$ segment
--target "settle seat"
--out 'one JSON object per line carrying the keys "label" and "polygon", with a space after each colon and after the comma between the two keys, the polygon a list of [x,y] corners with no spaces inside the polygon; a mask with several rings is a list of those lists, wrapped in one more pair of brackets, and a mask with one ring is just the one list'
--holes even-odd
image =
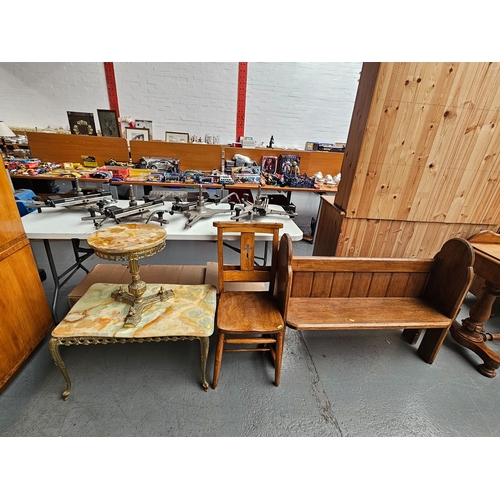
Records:
{"label": "settle seat", "polygon": [[415,345],[421,332],[426,330],[417,352],[428,363],[433,363],[449,329],[456,317],[473,279],[473,267],[474,255],[472,247],[465,239],[455,238],[446,242],[438,254],[432,259],[377,258],[321,257],[293,256],[292,242],[286,233],[280,240],[277,280],[283,290],[280,295],[287,325],[296,330],[360,330],[403,329],[403,337]]}

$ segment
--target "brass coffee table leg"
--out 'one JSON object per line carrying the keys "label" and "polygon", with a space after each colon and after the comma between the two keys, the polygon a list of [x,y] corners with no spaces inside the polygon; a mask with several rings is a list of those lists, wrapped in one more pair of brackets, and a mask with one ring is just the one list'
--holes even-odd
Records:
{"label": "brass coffee table leg", "polygon": [[206,378],[206,366],[208,357],[209,347],[209,341],[208,337],[199,337],[200,344],[201,358],[202,382],[203,387],[206,393],[209,387]]}
{"label": "brass coffee table leg", "polygon": [[56,365],[60,370],[66,382],[67,386],[66,390],[62,394],[62,399],[66,401],[68,399],[71,389],[71,382],[68,375],[65,365],[60,355],[59,348],[59,343],[58,339],[50,338],[48,345],[49,351]]}

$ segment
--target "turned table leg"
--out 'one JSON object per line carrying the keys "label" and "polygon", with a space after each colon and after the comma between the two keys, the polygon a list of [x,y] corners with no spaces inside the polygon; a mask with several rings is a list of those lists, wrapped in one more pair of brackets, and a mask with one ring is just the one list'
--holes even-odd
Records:
{"label": "turned table leg", "polygon": [[492,378],[496,376],[496,371],[500,366],[500,356],[485,345],[489,335],[484,332],[484,324],[491,316],[493,304],[497,297],[500,296],[500,287],[486,280],[483,292],[475,304],[471,307],[468,318],[464,319],[461,327],[455,322],[451,329],[452,338],[458,343],[476,353],[484,362],[477,367],[480,373],[488,377]]}

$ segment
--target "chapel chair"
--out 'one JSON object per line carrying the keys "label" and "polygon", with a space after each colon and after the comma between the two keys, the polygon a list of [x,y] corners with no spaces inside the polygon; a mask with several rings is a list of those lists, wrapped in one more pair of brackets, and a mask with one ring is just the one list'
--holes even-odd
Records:
{"label": "chapel chair", "polygon": [[[269,351],[274,362],[275,372],[274,386],[279,386],[285,332],[286,328],[282,302],[277,295],[280,287],[275,287],[279,239],[279,230],[284,226],[280,223],[238,222],[214,222],[217,232],[218,272],[218,289],[219,297],[216,320],[218,334],[212,388],[217,388],[223,352],[244,352]],[[272,234],[272,243],[270,247],[271,258],[267,255],[263,265],[257,265],[255,252],[256,234]],[[228,264],[224,257],[224,238],[228,238],[230,232],[232,239],[239,238],[239,264],[235,265]],[[262,283],[262,290],[256,289],[255,283]],[[239,281],[239,289],[235,289],[234,283]]]}

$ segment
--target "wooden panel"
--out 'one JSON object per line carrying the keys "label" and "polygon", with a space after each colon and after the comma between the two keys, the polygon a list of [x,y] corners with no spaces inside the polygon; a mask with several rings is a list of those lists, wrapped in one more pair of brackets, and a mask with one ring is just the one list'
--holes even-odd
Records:
{"label": "wooden panel", "polygon": [[300,172],[312,176],[319,171],[324,175],[330,174],[334,176],[340,173],[344,156],[344,153],[317,151],[313,151],[267,148],[242,148],[224,147],[224,156],[226,160],[231,160],[235,154],[240,154],[249,157],[259,165],[262,165],[262,156],[271,156],[290,155],[297,155],[301,157],[300,168]]}
{"label": "wooden panel", "polygon": [[311,292],[311,296],[329,296],[333,280],[334,275],[331,273],[316,272],[314,275],[313,283]]}
{"label": "wooden panel", "polygon": [[318,218],[314,238],[312,256],[330,256],[334,254],[341,233],[343,220],[345,216],[345,212],[338,208],[335,203],[337,194],[336,196],[321,196],[320,205],[318,213]]}
{"label": "wooden panel", "polygon": [[390,220],[373,220],[350,218],[345,218],[336,248],[331,255],[342,257],[378,257],[433,258],[447,240],[457,237],[466,239],[480,231],[485,229],[497,232],[500,226],[495,226],[475,224],[452,224]]}
{"label": "wooden panel", "polygon": [[335,273],[333,283],[331,288],[330,297],[348,297],[352,284],[354,273]]}
{"label": "wooden panel", "polygon": [[103,164],[111,159],[118,161],[129,162],[129,156],[127,142],[125,138],[118,138],[94,136],[82,136],[70,134],[63,134],[35,132],[27,132],[27,137],[31,152],[31,156],[42,161],[61,163],[65,162],[82,163],[82,155],[89,156],[94,156],[99,166],[103,166]]}
{"label": "wooden panel", "polygon": [[294,256],[291,265],[293,271],[304,272],[306,271],[313,272],[319,269],[323,272],[374,273],[430,272],[433,265],[433,259],[418,259],[420,260],[402,258],[389,260],[381,258],[354,258],[350,259],[336,258],[323,259],[322,257]]}
{"label": "wooden panel", "polygon": [[52,327],[53,323],[50,311],[28,241],[26,240],[23,248],[10,257],[0,260],[0,310],[9,312],[3,315],[0,324],[0,390],[22,365]]}
{"label": "wooden panel", "polygon": [[9,245],[12,240],[25,235],[19,213],[14,196],[13,190],[8,178],[8,174],[4,165],[3,159],[0,156],[0,188],[2,195],[2,211],[0,237],[0,248],[4,247],[4,245]]}
{"label": "wooden panel", "polygon": [[391,280],[392,273],[377,273],[372,276],[372,278],[368,292],[368,297],[382,297],[386,296],[388,287]]}
{"label": "wooden panel", "polygon": [[500,112],[500,63],[381,63],[375,83],[371,73],[365,75],[368,81],[359,84],[366,94],[360,102],[355,104],[355,112],[372,95],[369,112],[365,124],[358,120],[353,122],[346,149],[346,162],[352,147],[359,151],[357,162],[345,166],[335,202],[346,211],[347,217],[436,222],[482,224],[500,224],[500,131],[497,125]]}
{"label": "wooden panel", "polygon": [[[344,211],[348,205],[349,198],[351,193],[356,171],[360,156],[363,156],[362,148],[366,146],[365,135],[374,134],[373,126],[369,131],[367,128],[368,115],[371,109],[372,98],[377,80],[380,63],[364,63],[363,65],[352,115],[351,121],[342,168],[342,173],[336,200],[337,205]],[[385,80],[380,78],[379,83]]]}
{"label": "wooden panel", "polygon": [[141,157],[165,157],[178,158],[180,161],[180,167],[182,171],[194,169],[195,170],[211,171],[213,169],[220,170],[222,159],[222,145],[214,145],[190,143],[189,144],[158,141],[130,141],[130,150],[132,162],[137,163]]}
{"label": "wooden panel", "polygon": [[404,296],[406,288],[408,282],[410,277],[410,273],[393,273],[391,277],[390,283],[387,292],[387,297],[399,297]]}
{"label": "wooden panel", "polygon": [[291,288],[291,296],[302,297],[309,297],[311,293],[314,276],[314,273],[308,272],[293,272],[293,278]]}
{"label": "wooden panel", "polygon": [[360,272],[354,274],[349,297],[364,297],[368,296],[368,292],[369,290],[372,277],[372,273],[358,273]]}

